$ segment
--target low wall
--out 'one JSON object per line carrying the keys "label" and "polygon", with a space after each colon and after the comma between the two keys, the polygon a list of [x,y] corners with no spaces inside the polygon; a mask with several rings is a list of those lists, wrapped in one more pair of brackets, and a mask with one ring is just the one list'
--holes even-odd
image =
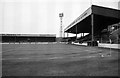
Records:
{"label": "low wall", "polygon": [[[114,44],[102,43],[98,43],[98,47],[111,48],[116,49],[120,49],[120,44]],[[82,45],[87,46],[87,43],[81,43],[83,44],[77,43],[71,43],[77,45]]]}
{"label": "low wall", "polygon": [[112,48],[116,49],[120,49],[120,44],[110,44],[106,43],[108,44],[104,43],[99,43],[98,46],[99,47]]}

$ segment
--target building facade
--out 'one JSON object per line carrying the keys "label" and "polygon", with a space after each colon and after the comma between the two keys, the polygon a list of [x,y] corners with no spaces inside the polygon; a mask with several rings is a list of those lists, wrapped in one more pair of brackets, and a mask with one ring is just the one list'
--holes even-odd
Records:
{"label": "building facade", "polygon": [[56,35],[54,34],[1,34],[1,39],[2,37],[1,42],[5,43],[3,42],[9,42],[7,43],[14,42],[20,42],[18,43],[23,42],[55,42],[56,40]]}

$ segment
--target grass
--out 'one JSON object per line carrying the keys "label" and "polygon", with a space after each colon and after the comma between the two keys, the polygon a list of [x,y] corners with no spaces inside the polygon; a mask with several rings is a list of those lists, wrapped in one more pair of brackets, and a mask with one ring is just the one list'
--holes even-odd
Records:
{"label": "grass", "polygon": [[99,48],[95,47],[88,47],[71,45],[61,44],[3,44],[2,47],[2,75],[5,76],[118,76],[118,68],[119,60],[118,55],[119,55],[117,50],[111,50],[112,54],[112,56],[106,57],[108,56],[102,57],[100,57],[99,52],[103,53],[101,54],[105,54],[109,53],[110,50],[108,49]]}

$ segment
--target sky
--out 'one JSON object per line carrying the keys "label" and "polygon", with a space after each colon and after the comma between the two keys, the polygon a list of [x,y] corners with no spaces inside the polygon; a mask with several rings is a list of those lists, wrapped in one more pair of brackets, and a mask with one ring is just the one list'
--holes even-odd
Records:
{"label": "sky", "polygon": [[118,1],[120,0],[0,0],[0,33],[5,34],[40,34],[56,34],[57,38],[59,36],[60,28],[60,22],[59,13],[63,13],[64,14],[63,19],[63,29],[65,28],[71,23],[87,9],[91,6],[91,4],[107,7],[112,8],[118,9]]}

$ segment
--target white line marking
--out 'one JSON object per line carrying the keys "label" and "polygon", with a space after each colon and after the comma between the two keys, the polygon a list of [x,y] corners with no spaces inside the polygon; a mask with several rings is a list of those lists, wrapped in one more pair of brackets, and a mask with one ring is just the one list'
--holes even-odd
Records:
{"label": "white line marking", "polygon": [[[23,60],[34,59],[34,58],[27,58],[23,57],[25,58],[4,58],[0,59],[1,60]],[[66,57],[53,57],[49,58],[43,58],[46,59],[51,59],[49,60],[59,59],[68,58]],[[85,56],[81,57],[76,57],[79,58],[87,58],[98,57],[96,56]],[[74,57],[70,56],[72,57],[70,58],[76,58]],[[35,58],[35,59],[36,59],[37,58]],[[41,59],[42,59],[42,58],[41,57]]]}
{"label": "white line marking", "polygon": [[50,59],[60,59],[65,57],[53,57],[51,58],[47,58]]}
{"label": "white line marking", "polygon": [[20,60],[29,59],[31,58],[4,58],[0,59],[1,60],[18,60],[19,59]]}

